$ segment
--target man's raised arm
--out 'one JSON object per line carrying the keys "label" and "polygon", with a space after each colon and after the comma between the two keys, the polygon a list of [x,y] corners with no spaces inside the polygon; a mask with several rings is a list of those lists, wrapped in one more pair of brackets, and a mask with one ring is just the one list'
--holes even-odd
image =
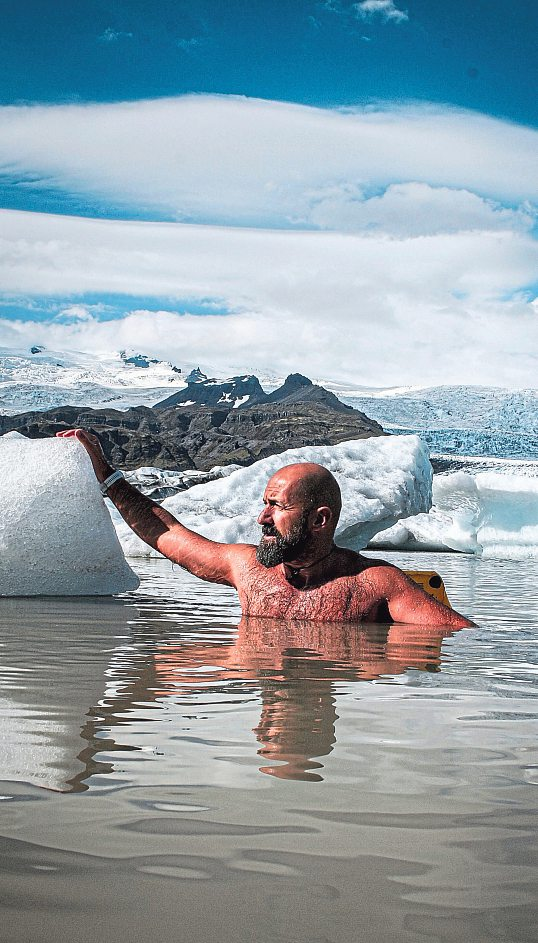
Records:
{"label": "man's raised arm", "polygon": [[[109,485],[107,494],[131,529],[145,542],[169,559],[206,581],[235,585],[234,571],[241,555],[241,546],[232,544],[224,544],[209,540],[183,526],[174,516],[140,492],[122,477]],[[107,461],[97,437],[80,428],[57,433],[60,438],[75,438],[84,446],[90,458],[98,481],[102,483],[115,472]]]}

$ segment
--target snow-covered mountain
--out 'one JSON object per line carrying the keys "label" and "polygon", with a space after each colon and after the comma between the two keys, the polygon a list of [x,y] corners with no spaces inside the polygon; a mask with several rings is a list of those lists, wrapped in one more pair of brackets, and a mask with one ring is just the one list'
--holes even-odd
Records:
{"label": "snow-covered mountain", "polygon": [[[538,389],[512,391],[472,386],[400,387],[373,389],[334,380],[316,379],[315,382],[335,393],[341,400],[376,420],[389,432],[418,432],[433,453],[520,459],[538,459]],[[223,374],[205,363],[184,362],[174,365],[150,357],[138,351],[118,352],[100,356],[74,352],[59,352],[34,347],[26,350],[0,349],[0,413],[10,414],[33,410],[42,410],[65,405],[98,407],[107,406],[122,410],[137,405],[151,406],[186,388],[189,375],[200,366],[206,375],[222,380]],[[283,379],[268,372],[251,371],[256,373],[266,394],[282,385]]]}
{"label": "snow-covered mountain", "polygon": [[135,351],[113,353],[99,356],[76,352],[56,352],[37,346],[27,350],[0,349],[0,413],[8,414],[34,410],[42,410],[65,405],[82,405],[94,407],[108,406],[119,409],[125,409],[137,405],[150,405],[186,386],[184,371],[189,372],[193,365],[177,366],[150,358]]}
{"label": "snow-covered mountain", "polygon": [[[0,414],[13,414],[34,410],[44,410],[64,405],[98,407],[107,406],[121,410],[140,405],[151,406],[183,389],[201,367],[200,377],[214,377],[220,380],[234,372],[232,368],[224,374],[205,362],[182,361],[179,365],[161,361],[135,350],[114,352],[100,355],[72,351],[66,352],[54,351],[37,345],[27,349],[0,348]],[[269,392],[282,385],[285,379],[265,370],[263,375],[257,374],[264,389]]]}

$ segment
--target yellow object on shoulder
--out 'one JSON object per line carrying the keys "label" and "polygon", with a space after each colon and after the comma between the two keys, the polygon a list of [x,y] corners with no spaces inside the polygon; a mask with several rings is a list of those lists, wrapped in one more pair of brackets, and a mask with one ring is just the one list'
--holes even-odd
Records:
{"label": "yellow object on shoulder", "polygon": [[448,598],[442,578],[436,571],[420,571],[406,570],[405,573],[427,593],[432,596],[445,605],[452,608]]}

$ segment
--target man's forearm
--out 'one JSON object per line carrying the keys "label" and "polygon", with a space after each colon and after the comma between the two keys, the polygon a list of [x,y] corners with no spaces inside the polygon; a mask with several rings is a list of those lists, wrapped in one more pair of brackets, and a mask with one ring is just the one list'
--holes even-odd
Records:
{"label": "man's forearm", "polygon": [[140,538],[166,557],[200,578],[208,581],[234,585],[233,549],[228,545],[216,543],[191,531],[179,522],[173,515],[141,493],[123,478],[110,485],[107,493],[128,525]]}
{"label": "man's forearm", "polygon": [[123,518],[132,530],[144,541],[157,550],[157,541],[162,535],[178,524],[176,518],[149,498],[144,495],[123,478],[111,485],[107,491],[107,495],[114,504]]}

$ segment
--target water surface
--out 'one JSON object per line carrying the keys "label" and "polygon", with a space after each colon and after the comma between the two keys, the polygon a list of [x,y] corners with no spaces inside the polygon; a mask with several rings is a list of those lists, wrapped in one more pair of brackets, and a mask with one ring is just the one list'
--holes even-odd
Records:
{"label": "water surface", "polygon": [[535,818],[538,785],[536,564],[485,561],[460,555],[383,554],[409,567],[441,570],[453,605],[479,622],[479,627],[450,635],[435,627],[326,626],[241,619],[233,591],[200,583],[163,560],[141,563],[142,586],[136,593],[117,599],[0,599],[1,759],[0,810],[0,896],[4,917],[0,937],[4,941],[93,941],[101,936],[115,940],[270,941],[496,941],[524,943],[535,939],[537,856]]}

